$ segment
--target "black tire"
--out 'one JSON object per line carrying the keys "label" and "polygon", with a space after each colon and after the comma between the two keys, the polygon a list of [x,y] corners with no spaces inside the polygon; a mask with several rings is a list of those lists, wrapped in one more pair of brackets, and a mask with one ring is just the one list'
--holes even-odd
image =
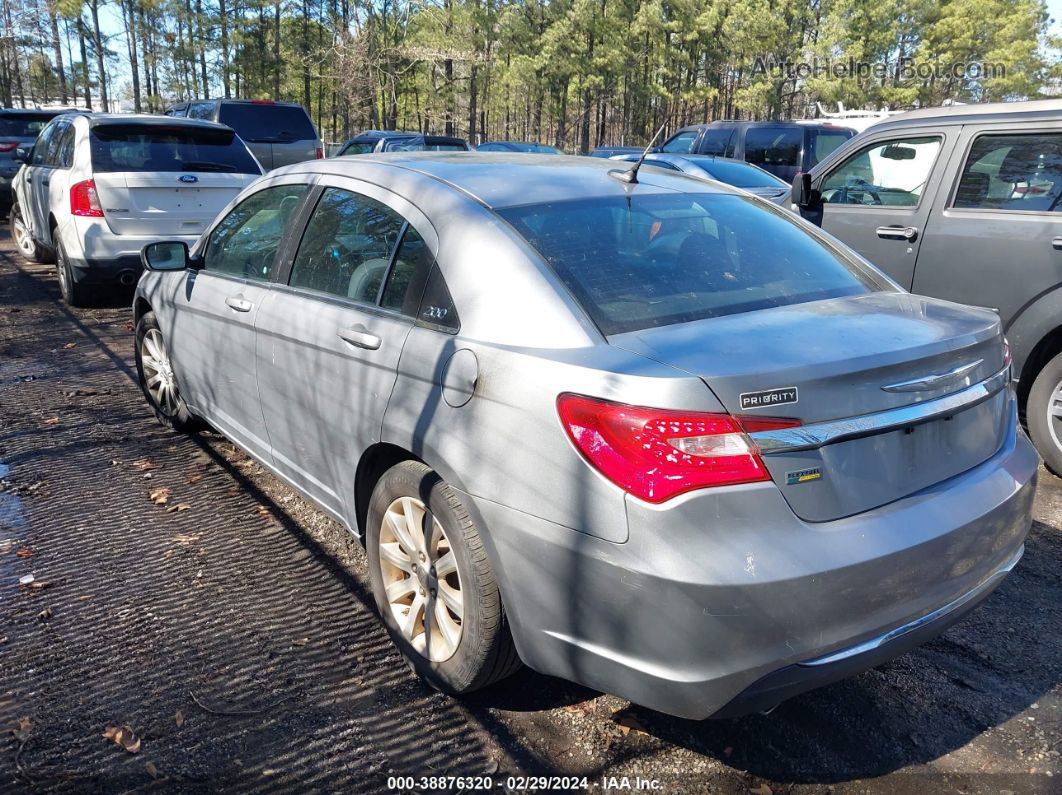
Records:
{"label": "black tire", "polygon": [[[1049,417],[1049,411],[1054,403],[1053,396],[1062,385],[1062,354],[1058,354],[1047,363],[1036,376],[1027,398],[1025,412],[1029,434],[1047,469],[1057,476],[1062,477],[1062,415],[1054,422]],[[1052,421],[1055,426],[1052,430]]]}
{"label": "black tire", "polygon": [[55,262],[61,295],[64,301],[71,307],[84,307],[91,304],[95,296],[93,289],[79,281],[78,272],[71,267],[61,240],[57,240]]}
{"label": "black tire", "polygon": [[24,219],[20,206],[16,203],[12,208],[10,215],[11,234],[17,249],[24,260],[30,263],[45,263],[50,261],[49,251],[35,240],[34,240]]}
{"label": "black tire", "polygon": [[148,386],[148,378],[145,374],[144,352],[144,341],[150,331],[156,331],[159,339],[164,341],[154,312],[149,311],[140,318],[135,328],[135,360],[140,387],[149,405],[160,423],[181,433],[189,433],[203,429],[206,425],[202,420],[191,412],[180,393],[178,382],[174,373],[174,386],[175,398],[173,407],[164,406],[152,393]]}
{"label": "black tire", "polygon": [[[383,475],[374,488],[367,516],[366,542],[372,588],[379,613],[392,639],[414,671],[436,689],[454,695],[471,692],[507,677],[522,667],[512,639],[497,582],[489,562],[479,531],[453,489],[425,464],[406,460],[392,467]],[[455,557],[461,588],[463,608],[460,638],[451,657],[441,662],[434,661],[414,647],[401,631],[386,597],[384,572],[381,565],[380,541],[385,512],[392,503],[402,497],[418,498],[442,525]]]}

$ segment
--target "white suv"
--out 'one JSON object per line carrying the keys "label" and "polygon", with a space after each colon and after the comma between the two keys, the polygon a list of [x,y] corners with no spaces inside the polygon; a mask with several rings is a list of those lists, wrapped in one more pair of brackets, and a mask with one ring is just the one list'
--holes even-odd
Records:
{"label": "white suv", "polygon": [[63,299],[72,306],[86,304],[97,286],[133,285],[141,272],[140,252],[146,244],[162,239],[195,242],[203,230],[242,189],[262,173],[262,167],[230,127],[210,122],[152,116],[67,114],[54,119],[41,133],[31,151],[18,150],[18,157],[25,163],[13,181],[12,233],[21,254],[31,262],[55,261]]}

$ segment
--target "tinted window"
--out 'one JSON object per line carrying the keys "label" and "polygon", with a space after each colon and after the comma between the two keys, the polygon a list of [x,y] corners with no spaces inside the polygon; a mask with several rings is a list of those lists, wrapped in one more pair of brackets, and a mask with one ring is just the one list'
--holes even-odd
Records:
{"label": "tinted window", "polygon": [[371,153],[375,147],[375,142],[351,142],[340,151],[339,156],[364,154]]}
{"label": "tinted window", "polygon": [[35,142],[32,152],[31,165],[46,166],[48,163],[48,152],[51,142],[58,131],[58,123],[52,123],[45,127]]}
{"label": "tinted window", "polygon": [[661,148],[662,152],[673,153],[688,153],[692,151],[698,136],[698,131],[694,130],[679,133],[667,141]]}
{"label": "tinted window", "polygon": [[43,157],[43,165],[53,167],[57,167],[60,162],[60,151],[63,145],[64,140],[70,131],[70,123],[67,121],[56,121],[54,130],[49,137],[47,149]]}
{"label": "tinted window", "polygon": [[415,138],[411,139],[400,139],[386,142],[384,146],[384,151],[466,151],[467,147],[463,144],[447,142],[442,142],[427,140],[420,138]]}
{"label": "tinted window", "polygon": [[100,172],[154,171],[159,172],[228,172],[260,174],[261,170],[242,142],[230,130],[179,126],[119,124],[92,126],[90,136],[93,170]]}
{"label": "tinted window", "polygon": [[808,161],[805,165],[805,169],[809,169],[825,158],[850,138],[852,134],[846,131],[831,131],[808,129]]}
{"label": "tinted window", "polygon": [[456,330],[459,324],[452,300],[431,253],[422,237],[412,226],[408,226],[401,242],[381,300],[381,305],[434,326],[449,330]]}
{"label": "tinted window", "polygon": [[960,179],[954,202],[954,207],[1051,212],[1062,210],[1062,134],[1046,133],[1019,135],[981,135],[974,140]]}
{"label": "tinted window", "polygon": [[392,210],[374,199],[330,186],[324,191],[309,221],[293,264],[289,284],[375,305],[388,269],[390,259],[405,221]]}
{"label": "tinted window", "polygon": [[72,166],[75,140],[75,130],[73,124],[67,123],[64,128],[61,135],[57,137],[55,161],[56,166],[62,168],[68,168]]}
{"label": "tinted window", "polygon": [[174,108],[168,111],[166,115],[174,117],[187,117],[187,106],[181,106],[183,107]]}
{"label": "tinted window", "polygon": [[56,113],[2,113],[0,117],[0,136],[4,137],[27,138],[35,138],[54,117]]}
{"label": "tinted window", "polygon": [[917,206],[928,179],[941,144],[940,137],[924,137],[887,141],[871,145],[849,157],[827,176],[820,186],[824,202],[854,205],[885,206]]}
{"label": "tinted window", "polygon": [[259,190],[237,205],[210,233],[205,260],[205,270],[253,279],[267,279],[281,240],[307,190],[307,185],[283,185]]}
{"label": "tinted window", "polygon": [[705,132],[700,145],[699,152],[704,154],[722,156],[726,153],[733,137],[734,130],[730,129],[713,129],[709,128]]}
{"label": "tinted window", "polygon": [[613,197],[510,208],[499,212],[539,251],[606,335],[789,304],[887,289],[799,227],[784,211],[762,208],[746,197],[715,194],[636,194],[628,199]]}
{"label": "tinted window", "polygon": [[803,144],[803,128],[793,128],[749,127],[746,132],[745,141],[745,160],[758,165],[777,166],[798,166],[800,162],[800,155]]}
{"label": "tinted window", "polygon": [[781,188],[788,187],[788,184],[771,174],[753,165],[736,161],[728,161],[724,160],[691,158],[690,159],[716,179],[739,188],[770,187],[776,187]]}
{"label": "tinted window", "polygon": [[305,110],[300,106],[247,103],[222,103],[219,112],[218,121],[233,128],[240,137],[247,141],[256,142],[275,142],[280,143],[300,140],[317,139],[317,134]]}

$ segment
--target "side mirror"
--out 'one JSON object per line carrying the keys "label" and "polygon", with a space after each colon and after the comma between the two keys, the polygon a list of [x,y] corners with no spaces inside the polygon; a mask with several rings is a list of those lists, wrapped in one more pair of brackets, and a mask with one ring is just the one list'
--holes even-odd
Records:
{"label": "side mirror", "polygon": [[792,184],[792,202],[802,208],[809,208],[818,205],[821,201],[821,195],[819,191],[813,187],[811,174],[806,172],[796,174]]}
{"label": "side mirror", "polygon": [[19,146],[15,150],[13,157],[15,161],[23,163],[29,163],[32,155],[32,148],[27,149],[27,148]]}
{"label": "side mirror", "polygon": [[189,251],[186,243],[178,241],[165,241],[149,244],[142,249],[142,262],[146,270],[155,271],[177,271],[187,269],[190,265]]}

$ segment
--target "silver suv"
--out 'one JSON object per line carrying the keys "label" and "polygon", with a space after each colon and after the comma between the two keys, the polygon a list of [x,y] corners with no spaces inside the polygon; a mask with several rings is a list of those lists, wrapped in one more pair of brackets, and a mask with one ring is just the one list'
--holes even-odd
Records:
{"label": "silver suv", "polygon": [[904,114],[875,125],[834,152],[808,173],[794,180],[793,200],[803,216],[850,245],[911,292],[994,309],[1000,316],[1012,348],[1020,407],[1028,430],[1051,472],[1062,473],[1062,100],[1039,101],[923,109]]}
{"label": "silver suv", "polygon": [[165,112],[167,116],[192,118],[218,122],[232,128],[245,143],[266,171],[304,161],[324,158],[323,144],[305,108],[297,103],[256,100],[219,99],[215,100],[195,100],[174,105]]}

